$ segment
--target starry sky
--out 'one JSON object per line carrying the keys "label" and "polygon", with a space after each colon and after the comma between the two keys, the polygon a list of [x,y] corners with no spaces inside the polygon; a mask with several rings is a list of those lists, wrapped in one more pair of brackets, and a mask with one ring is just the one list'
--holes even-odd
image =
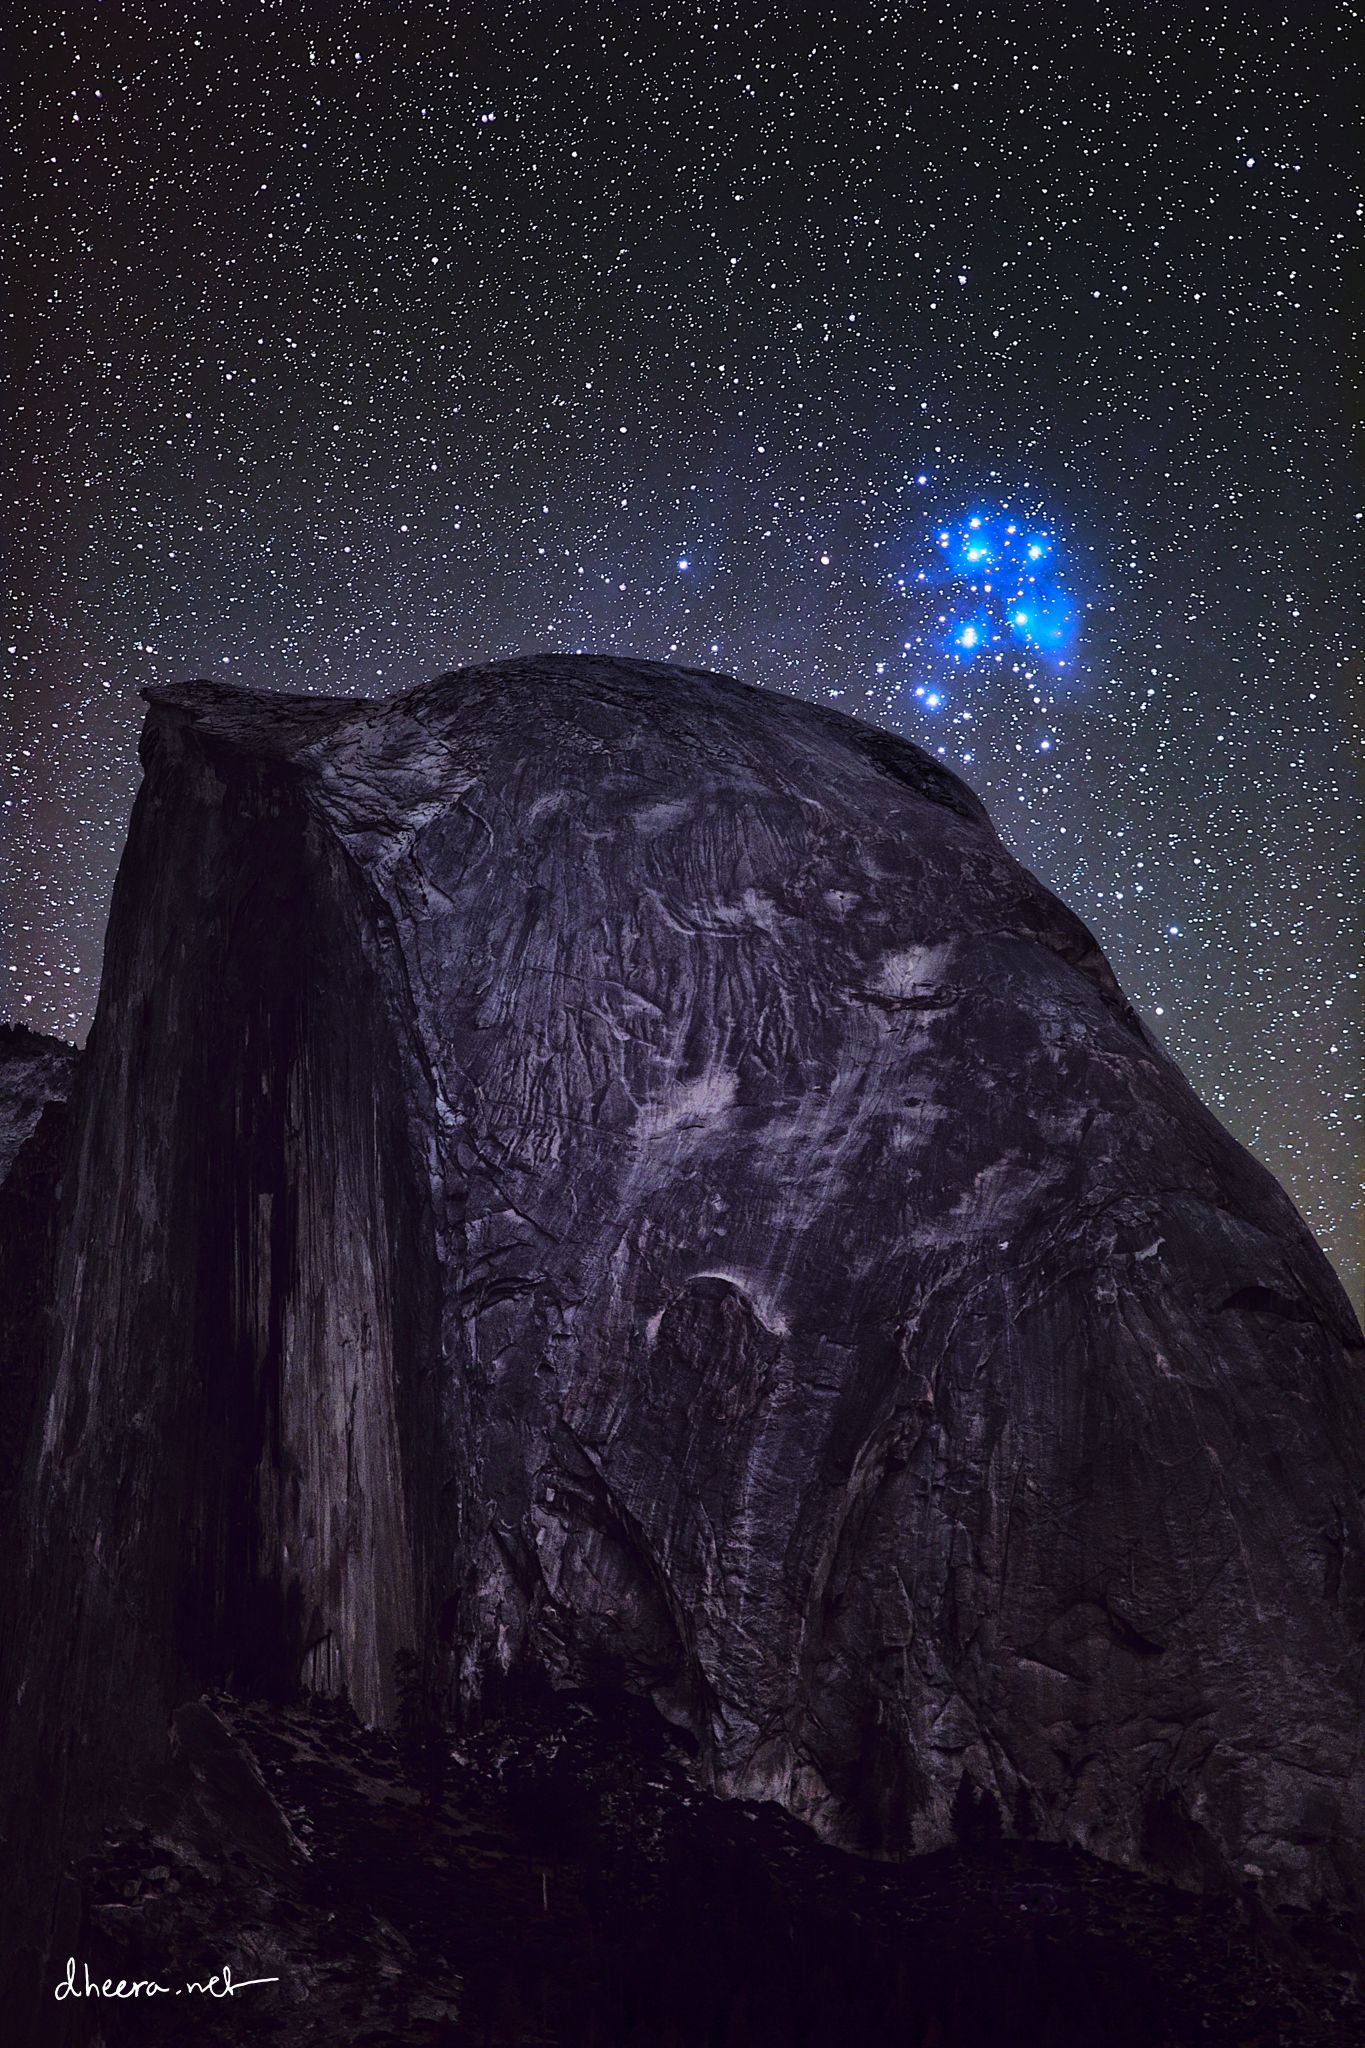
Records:
{"label": "starry sky", "polygon": [[1348,372],[1363,200],[1355,82],[1356,5],[836,5],[308,4],[308,0],[22,0],[9,31],[11,419],[7,1011],[37,1028],[82,1039],[92,1015],[110,887],[136,785],[142,686],[199,674],[306,692],[390,694],[458,663],[557,646],[680,660],[841,707],[930,747],[978,789],[1011,847],[1090,923],[1145,1017],[1228,1127],[1281,1177],[1359,1301],[1361,782],[1350,730],[1360,686],[1362,489]]}

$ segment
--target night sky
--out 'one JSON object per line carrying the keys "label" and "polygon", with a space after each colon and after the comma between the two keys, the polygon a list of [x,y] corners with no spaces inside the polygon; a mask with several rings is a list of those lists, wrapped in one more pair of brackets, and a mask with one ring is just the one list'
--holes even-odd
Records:
{"label": "night sky", "polygon": [[463,662],[553,647],[679,659],[851,710],[938,752],[982,794],[1007,842],[1095,929],[1125,987],[1218,1115],[1281,1177],[1347,1281],[1358,1285],[1361,787],[1346,728],[1359,673],[1361,505],[1346,378],[1361,217],[1356,5],[743,6],[150,4],[49,1],[10,26],[12,455],[9,670],[14,682],[10,1011],[37,1028],[83,1038],[93,1008],[110,887],[136,785],[141,686],[200,674],[294,690],[387,695]]}

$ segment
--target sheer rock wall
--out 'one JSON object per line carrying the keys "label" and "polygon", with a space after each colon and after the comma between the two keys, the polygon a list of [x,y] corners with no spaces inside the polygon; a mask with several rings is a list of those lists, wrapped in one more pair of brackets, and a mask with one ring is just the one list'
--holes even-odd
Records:
{"label": "sheer rock wall", "polygon": [[383,704],[279,698],[203,684],[150,692],[144,780],[120,877],[68,1165],[24,1611],[14,1652],[20,1836],[98,1811],[111,1773],[155,1769],[173,1706],[206,1685],[345,1692],[366,1719],[394,1721],[402,1651],[458,1710],[495,1670],[534,1663],[563,1683],[610,1674],[696,1734],[705,1777],[722,1791],[779,1800],[832,1841],[898,1857],[943,1843],[964,1776],[1017,1828],[1200,1887],[1257,1875],[1272,1898],[1350,1900],[1362,1878],[1365,1349],[1344,1295],[1285,1195],[1215,1121],[1129,1008],[1091,934],[1004,850],[975,796],[927,754],[830,711],[657,663],[551,656],[465,670]]}

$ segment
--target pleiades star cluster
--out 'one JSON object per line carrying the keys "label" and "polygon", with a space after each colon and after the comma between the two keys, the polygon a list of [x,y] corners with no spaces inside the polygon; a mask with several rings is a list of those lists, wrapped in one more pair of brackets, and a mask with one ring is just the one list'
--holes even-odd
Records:
{"label": "pleiades star cluster", "polygon": [[557,647],[676,659],[844,708],[930,747],[978,789],[1007,840],[1094,928],[1128,990],[1209,1103],[1279,1176],[1358,1293],[1361,791],[1346,732],[1359,663],[1361,499],[1345,370],[1361,218],[1356,5],[819,6],[311,5],[288,0],[55,0],[11,20],[7,116],[20,157],[11,206],[11,804],[11,1014],[79,1039],[92,1015],[111,882],[135,789],[144,684],[203,675],[298,691],[389,694],[462,662]]}

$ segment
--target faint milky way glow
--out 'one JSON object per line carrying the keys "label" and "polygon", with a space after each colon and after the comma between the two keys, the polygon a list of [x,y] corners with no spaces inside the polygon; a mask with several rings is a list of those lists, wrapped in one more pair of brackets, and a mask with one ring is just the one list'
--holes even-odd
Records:
{"label": "faint milky way glow", "polygon": [[18,0],[9,100],[21,167],[5,222],[12,261],[11,767],[9,976],[17,1016],[71,1036],[89,1025],[112,876],[136,783],[142,685],[207,673],[286,690],[387,694],[460,662],[548,647],[595,648],[718,668],[903,731],[973,782],[1009,844],[1092,925],[1124,984],[1215,1112],[1280,1175],[1342,1270],[1354,1270],[1360,1127],[1360,788],[1346,740],[1344,690],[1358,671],[1360,503],[1341,368],[1345,265],[1360,233],[1352,5],[1024,8],[926,4],[807,9],[423,4]]}

